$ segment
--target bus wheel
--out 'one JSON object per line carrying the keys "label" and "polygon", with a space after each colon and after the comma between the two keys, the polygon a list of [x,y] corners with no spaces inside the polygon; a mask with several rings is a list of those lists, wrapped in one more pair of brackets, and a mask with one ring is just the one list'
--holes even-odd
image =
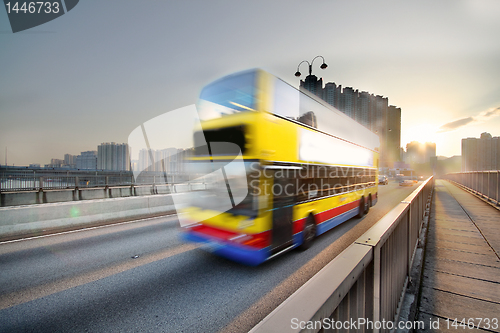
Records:
{"label": "bus wheel", "polygon": [[368,199],[365,206],[365,212],[363,213],[367,214],[369,212],[371,205],[372,207],[372,202],[371,195],[369,195]]}
{"label": "bus wheel", "polygon": [[364,214],[366,209],[365,206],[365,198],[363,197],[362,196],[360,200],[359,207],[357,217],[359,218],[363,217]]}
{"label": "bus wheel", "polygon": [[306,221],[303,231],[303,241],[301,245],[300,244],[299,249],[303,251],[308,249],[311,245],[316,235],[316,226],[314,218],[312,215],[309,215]]}

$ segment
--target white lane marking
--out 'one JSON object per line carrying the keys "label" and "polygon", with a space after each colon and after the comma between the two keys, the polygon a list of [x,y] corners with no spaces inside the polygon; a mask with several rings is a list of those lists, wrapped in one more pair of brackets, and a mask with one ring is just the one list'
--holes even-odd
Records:
{"label": "white lane marking", "polygon": [[158,216],[154,217],[146,218],[135,220],[115,223],[92,227],[85,227],[81,229],[67,231],[63,232],[53,233],[45,235],[28,237],[24,238],[0,242],[0,245],[5,244],[18,242],[37,239],[67,234],[92,230],[122,225],[156,219],[169,217],[178,215],[176,214],[170,214],[168,215]]}

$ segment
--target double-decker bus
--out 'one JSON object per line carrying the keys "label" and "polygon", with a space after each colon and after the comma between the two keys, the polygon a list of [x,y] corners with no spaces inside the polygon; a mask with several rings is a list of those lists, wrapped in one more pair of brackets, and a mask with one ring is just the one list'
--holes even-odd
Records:
{"label": "double-decker bus", "polygon": [[[300,91],[278,78],[260,69],[254,69],[223,77],[202,89],[197,107],[202,126],[194,132],[195,152],[191,163],[198,172],[223,171],[226,183],[208,190],[206,194],[191,203],[184,211],[184,218],[193,222],[183,229],[184,240],[205,243],[202,247],[218,255],[249,265],[257,265],[278,255],[295,248],[307,249],[316,237],[354,216],[362,217],[377,201],[378,152],[379,138],[365,127],[308,92]],[[218,201],[229,194],[231,201],[229,209],[219,207]]]}

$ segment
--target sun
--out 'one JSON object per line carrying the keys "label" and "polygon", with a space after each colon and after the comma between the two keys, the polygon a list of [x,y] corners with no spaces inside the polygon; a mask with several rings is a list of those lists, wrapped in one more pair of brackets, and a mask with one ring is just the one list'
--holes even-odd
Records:
{"label": "sun", "polygon": [[411,126],[406,129],[402,131],[402,144],[405,145],[410,142],[415,141],[422,143],[431,142],[436,144],[436,148],[444,143],[443,137],[443,133],[438,133],[439,127],[435,125],[427,123],[422,124],[418,124]]}

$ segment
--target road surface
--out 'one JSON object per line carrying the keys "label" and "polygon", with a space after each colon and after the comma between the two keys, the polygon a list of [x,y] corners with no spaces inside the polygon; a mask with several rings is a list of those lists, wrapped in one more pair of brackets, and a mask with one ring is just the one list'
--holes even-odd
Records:
{"label": "road surface", "polygon": [[393,182],[379,187],[379,202],[362,219],[354,218],[315,239],[311,248],[304,252],[293,251],[256,267],[246,267],[202,251],[194,244],[186,244],[180,240],[178,222],[175,215],[76,231],[18,241],[0,243],[0,332],[34,331],[39,332],[123,332],[151,331],[172,332],[247,332],[303,284],[418,186],[402,187]]}

